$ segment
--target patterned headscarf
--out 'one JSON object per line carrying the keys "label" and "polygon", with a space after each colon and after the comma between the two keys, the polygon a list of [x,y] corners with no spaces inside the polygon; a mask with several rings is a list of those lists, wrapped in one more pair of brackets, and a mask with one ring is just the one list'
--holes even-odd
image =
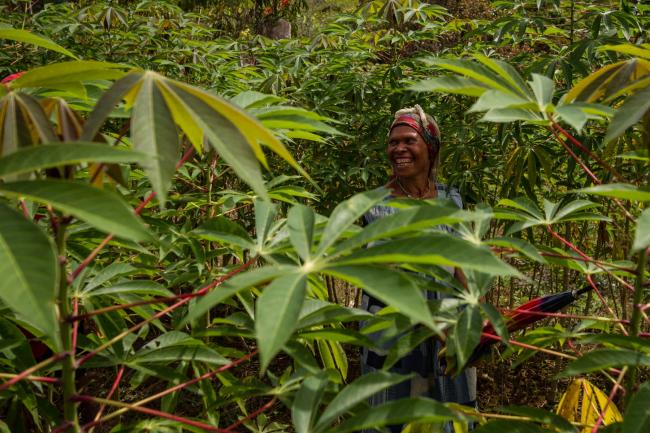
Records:
{"label": "patterned headscarf", "polygon": [[420,106],[416,104],[414,107],[408,107],[397,111],[394,116],[394,120],[389,130],[389,135],[395,126],[408,126],[412,128],[422,137],[426,144],[429,152],[430,165],[429,170],[429,177],[435,183],[440,159],[440,149],[441,145],[439,128],[434,118],[424,112]]}

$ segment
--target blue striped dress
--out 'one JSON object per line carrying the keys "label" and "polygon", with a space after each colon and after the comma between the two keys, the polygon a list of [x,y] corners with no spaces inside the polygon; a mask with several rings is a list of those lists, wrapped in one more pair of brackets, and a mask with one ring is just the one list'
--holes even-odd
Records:
{"label": "blue striped dress", "polygon": [[[428,339],[394,364],[388,371],[401,374],[416,373],[412,379],[393,386],[371,397],[369,403],[374,406],[398,399],[419,396],[426,396],[441,402],[453,402],[476,407],[476,371],[474,367],[468,368],[456,376],[445,375],[443,366],[438,356],[442,344],[438,340]],[[386,355],[399,336],[382,342],[382,348],[375,351],[364,348],[362,353],[361,366],[363,374],[381,369]],[[396,208],[380,204],[369,210],[364,216],[364,220],[368,224],[382,217],[397,212]],[[436,183],[437,199],[451,199],[458,207],[462,208],[462,200],[458,191]],[[362,295],[362,308],[374,314],[386,306],[366,293]],[[449,296],[438,292],[426,291],[427,299],[434,300]],[[368,335],[376,343],[380,342],[383,331]],[[453,433],[453,426],[451,421],[443,426],[444,433]],[[389,426],[391,433],[399,433],[404,426]],[[436,229],[455,233],[451,227],[444,225]],[[454,269],[450,267],[446,270],[453,275]],[[367,430],[363,433],[370,433],[374,430]]]}

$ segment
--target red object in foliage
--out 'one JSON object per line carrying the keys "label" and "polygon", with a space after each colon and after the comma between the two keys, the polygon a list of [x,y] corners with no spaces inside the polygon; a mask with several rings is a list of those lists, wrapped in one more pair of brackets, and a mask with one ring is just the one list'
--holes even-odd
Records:
{"label": "red object in foliage", "polygon": [[26,71],[22,71],[6,76],[0,83],[2,84],[6,84],[22,76]]}
{"label": "red object in foliage", "polygon": [[290,4],[290,0],[281,0],[280,3],[280,9],[283,9],[289,6]]}
{"label": "red object in foliage", "polygon": [[[556,312],[575,301],[580,295],[590,290],[592,286],[587,286],[583,288],[575,290],[562,292],[557,294],[548,295],[533,299],[518,307],[514,310],[509,311],[503,314],[506,321],[506,325],[509,332],[520,330],[535,322],[546,318],[546,316],[534,313],[551,313]],[[480,341],[469,360],[468,364],[474,361],[488,352],[490,346],[498,340],[483,336]],[[483,333],[495,336],[497,335],[495,330],[491,323],[487,323],[482,330]]]}

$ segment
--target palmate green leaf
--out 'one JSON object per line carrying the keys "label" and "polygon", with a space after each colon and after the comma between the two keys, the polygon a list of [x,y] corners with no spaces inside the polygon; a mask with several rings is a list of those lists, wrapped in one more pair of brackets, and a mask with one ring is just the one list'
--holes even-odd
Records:
{"label": "palmate green leaf", "polygon": [[636,220],[636,228],[634,241],[632,247],[633,251],[637,251],[642,250],[650,246],[650,208],[646,208]]}
{"label": "palmate green leaf", "polygon": [[47,38],[25,30],[9,28],[0,28],[0,39],[6,39],[31,44],[57,52],[76,59],[77,58],[74,54]]}
{"label": "palmate green leaf", "polygon": [[381,371],[377,371],[363,375],[342,389],[330,403],[322,414],[318,419],[313,431],[316,433],[322,431],[339,417],[343,415],[352,409],[357,405],[364,402],[373,395],[389,387],[410,379],[411,375],[402,375]]}
{"label": "palmate green leaf", "polygon": [[468,221],[472,218],[469,212],[461,210],[454,206],[435,202],[402,210],[374,221],[357,234],[342,242],[335,247],[333,255],[361,246],[378,239],[392,237],[413,231],[444,224],[449,225],[464,221]]}
{"label": "palmate green leaf", "polygon": [[513,249],[517,251],[530,259],[539,263],[545,263],[547,262],[545,258],[539,254],[538,250],[531,244],[519,238],[505,237],[496,237],[485,241],[485,245],[509,248]]}
{"label": "palmate green leaf", "polygon": [[70,92],[84,98],[86,97],[86,89],[81,83],[91,80],[112,80],[120,78],[126,74],[125,70],[128,66],[106,62],[90,61],[72,61],[66,62],[56,63],[32,69],[28,71],[20,77],[10,83],[10,87],[15,89],[20,88],[35,88],[58,89],[66,92]]}
{"label": "palmate green leaf", "polygon": [[145,72],[134,104],[131,120],[131,135],[134,148],[148,156],[142,161],[142,165],[157,195],[160,204],[164,209],[168,191],[179,155],[179,137],[170,112],[160,91],[155,84],[155,73]]}
{"label": "palmate green leaf", "polygon": [[120,237],[138,242],[152,239],[151,235],[141,221],[129,206],[119,195],[81,183],[59,180],[36,180],[7,183],[0,186],[0,195],[12,198],[27,198],[38,203],[47,204],[63,212],[71,215],[106,233],[112,233]]}
{"label": "palmate green leaf", "polygon": [[589,372],[603,370],[612,367],[633,366],[637,367],[641,366],[646,367],[650,366],[650,354],[623,349],[599,349],[587,353],[570,363],[558,376],[563,377],[572,376]]}
{"label": "palmate green leaf", "polygon": [[494,72],[482,65],[471,60],[460,59],[432,58],[424,60],[430,64],[466,76],[487,87],[507,93],[517,93],[511,87],[510,83],[494,73]]}
{"label": "palmate green leaf", "polygon": [[533,109],[537,107],[534,102],[513,94],[491,89],[483,93],[470,108],[467,112],[480,112],[494,109],[513,108],[522,109],[520,108]]}
{"label": "palmate green leaf", "polygon": [[296,328],[299,329],[327,324],[337,324],[351,321],[366,320],[373,317],[371,313],[361,309],[344,307],[340,305],[316,299],[306,299],[301,310],[299,321]]}
{"label": "palmate green leaf", "polygon": [[178,327],[182,327],[189,323],[194,321],[207,312],[217,304],[235,295],[241,291],[247,288],[264,283],[270,280],[289,273],[295,273],[298,268],[291,266],[265,266],[267,267],[258,268],[238,275],[218,286],[206,295],[200,298],[198,302],[191,307],[186,317],[182,319]]}
{"label": "palmate green leaf", "polygon": [[301,385],[295,396],[291,409],[292,420],[296,433],[311,433],[315,412],[322,398],[323,393],[328,381],[328,373],[322,370],[319,374],[306,378]]}
{"label": "palmate green leaf", "polygon": [[330,216],[327,224],[321,236],[321,240],[317,251],[317,255],[322,255],[329,247],[333,245],[336,241],[343,233],[347,229],[366,212],[372,207],[388,196],[389,192],[387,189],[381,188],[357,194],[351,198],[339,204],[334,210]]}
{"label": "palmate green leaf", "polygon": [[390,425],[401,424],[411,421],[426,422],[444,422],[457,418],[453,411],[444,406],[443,404],[428,398],[419,397],[396,400],[379,406],[372,407],[357,414],[344,421],[329,431],[331,433],[343,433]]}
{"label": "palmate green leaf", "polygon": [[409,263],[420,264],[428,264],[460,267],[466,269],[472,269],[492,275],[519,275],[518,271],[496,257],[485,247],[442,232],[418,236],[419,237],[393,240],[354,253],[340,258],[334,263],[339,264]]}
{"label": "palmate green leaf", "polygon": [[324,328],[299,332],[299,337],[305,340],[319,340],[317,339],[327,340],[330,344],[335,342],[367,347],[371,347],[375,344],[369,338],[357,331],[343,328]]}
{"label": "palmate green leaf", "polygon": [[[216,107],[230,105],[215,96],[158,76],[155,83],[162,92],[171,113],[176,123],[193,141],[194,146],[198,149],[202,149],[202,139],[197,143],[192,138],[198,130],[202,131],[210,143],[224,160],[230,165],[238,176],[243,180],[261,197],[266,199],[267,195],[258,160],[266,165],[266,160],[255,137],[253,146],[250,135],[244,131],[246,124],[236,123],[244,115],[250,124],[251,119],[237,109],[235,118],[230,118],[221,113]],[[182,111],[183,115],[178,114]]]}
{"label": "palmate green leaf", "polygon": [[326,268],[323,272],[349,282],[363,289],[373,296],[388,305],[396,307],[400,312],[416,322],[423,323],[441,336],[441,330],[434,324],[429,310],[418,286],[404,273],[382,267],[368,266],[347,266],[337,265]]}
{"label": "palmate green leaf", "polygon": [[458,320],[451,333],[447,344],[452,344],[454,347],[453,353],[457,356],[457,364],[456,368],[459,370],[463,368],[471,356],[481,337],[482,321],[479,309],[474,305],[467,305],[462,311]]}
{"label": "palmate green leaf", "polygon": [[154,281],[144,280],[133,280],[112,285],[112,286],[96,288],[91,290],[85,291],[83,295],[85,297],[90,297],[106,295],[116,296],[124,294],[135,294],[151,296],[161,296],[166,297],[175,295],[173,292],[165,288],[160,284]]}
{"label": "palmate green leaf", "polygon": [[128,163],[142,160],[144,155],[138,152],[112,147],[105,144],[86,142],[72,142],[70,143],[60,143],[20,149],[0,159],[0,177],[31,172],[47,168],[87,162]]}
{"label": "palmate green leaf", "polygon": [[640,386],[637,392],[633,395],[628,404],[623,421],[622,433],[642,433],[650,431],[650,405],[647,404],[650,400],[650,383],[646,382]]}
{"label": "palmate green leaf", "polygon": [[[42,142],[54,142],[58,141],[51,124],[47,118],[43,109],[39,103],[31,96],[20,92],[10,92],[0,99],[0,155],[5,155],[10,154],[20,148],[31,146],[40,140]],[[33,135],[34,131],[38,135]]]}
{"label": "palmate green leaf", "polygon": [[554,82],[549,78],[545,76],[533,73],[532,75],[532,79],[529,83],[532,89],[538,105],[538,109],[542,112],[546,111],[548,105],[552,104],[552,100],[554,92]]}
{"label": "palmate green leaf", "polygon": [[298,273],[281,276],[275,280],[265,288],[256,303],[255,331],[259,349],[262,370],[266,369],[272,359],[282,348],[293,332],[304,300],[306,288],[306,275]]}
{"label": "palmate green leaf", "polygon": [[617,183],[613,184],[606,184],[593,186],[591,187],[574,190],[576,192],[597,195],[617,198],[629,200],[641,201],[645,202],[650,201],[650,188],[646,187],[638,187],[630,184]]}
{"label": "palmate green leaf", "polygon": [[299,204],[292,207],[288,213],[287,224],[289,231],[289,236],[292,244],[300,256],[305,261],[309,261],[311,254],[311,250],[313,238],[315,218],[315,214],[312,208]]}
{"label": "palmate green leaf", "polygon": [[49,336],[57,347],[61,345],[57,335],[58,330],[55,305],[58,274],[57,257],[52,242],[41,229],[5,204],[0,203],[0,276],[0,299],[23,320],[33,325],[40,331]]}
{"label": "palmate green leaf", "polygon": [[548,122],[539,114],[531,110],[514,108],[498,108],[487,111],[481,119],[481,121],[488,122],[503,123],[507,123],[515,121],[523,121],[530,122],[534,124],[547,124]]}
{"label": "palmate green leaf", "polygon": [[608,128],[604,141],[608,142],[620,136],[630,127],[636,124],[650,109],[650,86],[642,90],[629,96],[617,110]]}
{"label": "palmate green leaf", "polygon": [[441,77],[429,79],[417,82],[409,87],[409,90],[426,92],[427,91],[434,91],[444,93],[450,93],[477,97],[482,95],[489,88],[480,85],[474,80],[462,77],[452,76],[447,77]]}
{"label": "palmate green leaf", "polygon": [[191,232],[192,235],[202,239],[238,246],[247,249],[252,249],[254,244],[247,231],[237,223],[226,217],[221,216],[207,220],[196,229]]}

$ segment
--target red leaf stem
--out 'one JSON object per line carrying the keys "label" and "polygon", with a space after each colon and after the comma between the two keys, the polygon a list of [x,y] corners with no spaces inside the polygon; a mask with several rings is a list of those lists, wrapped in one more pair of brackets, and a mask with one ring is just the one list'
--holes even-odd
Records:
{"label": "red leaf stem", "polygon": [[[568,359],[573,360],[577,359],[576,357],[560,352],[524,343],[509,339],[508,343],[516,346],[528,349],[539,352],[541,352]],[[481,336],[498,341],[502,341],[502,338],[500,336],[490,333],[482,332]]]}
{"label": "red leaf stem", "polygon": [[[79,322],[75,321],[72,326],[72,333],[71,350],[73,357],[76,352],[77,342]],[[76,296],[73,299],[73,308],[72,315],[75,316],[78,314],[79,300]]]}
{"label": "red leaf stem", "polygon": [[26,205],[26,203],[24,199],[20,199],[19,201],[21,208],[23,212],[24,217],[29,219],[30,217],[30,213]]}
{"label": "red leaf stem", "polygon": [[620,278],[605,267],[593,261],[593,259],[580,250],[580,249],[560,235],[551,228],[551,226],[547,226],[547,230],[550,234],[579,255],[584,259],[594,263],[597,267],[613,277],[614,278],[625,287],[629,289],[631,292],[635,291],[634,287]]}
{"label": "red leaf stem", "polygon": [[563,128],[557,123],[553,121],[552,125],[574,145],[609,172],[617,179],[622,179],[622,176],[610,165],[592,152],[571,134]]}
{"label": "red leaf stem", "polygon": [[194,292],[192,293],[185,293],[169,297],[156,298],[125,304],[119,304],[106,307],[95,310],[82,314],[69,316],[67,319],[68,322],[73,322],[87,319],[91,317],[113,311],[126,309],[144,305],[172,302],[181,299],[199,297],[204,293]]}
{"label": "red leaf stem", "polygon": [[633,274],[637,274],[636,269],[626,267],[612,263],[610,263],[588,257],[577,257],[548,252],[544,252],[540,251],[540,255],[550,257],[554,257],[585,262],[603,266],[607,266],[621,270]]}
{"label": "red leaf stem", "polygon": [[133,403],[131,403],[129,408],[125,407],[114,411],[106,417],[99,419],[95,419],[94,421],[83,426],[82,430],[84,430],[109,420],[126,412],[132,407],[138,407],[177,391],[204,380],[230,369],[250,359],[256,355],[259,351],[255,350],[254,351],[223,366],[192,379],[174,386],[151,396]]}
{"label": "red leaf stem", "polygon": [[[600,300],[603,305],[607,310],[612,317],[618,319],[615,312],[611,308],[608,304],[595,283],[592,278],[591,275],[587,274],[586,278],[592,288],[596,293]],[[627,330],[619,323],[620,328],[625,335],[629,335],[628,334]]]}
{"label": "red leaf stem", "polygon": [[[90,402],[124,408],[135,411],[167,419],[202,429],[207,431],[221,433],[230,433],[229,431],[204,423],[176,415],[149,408],[136,406],[112,400],[83,395],[77,395],[71,398],[73,401],[82,402]],[[83,426],[81,431],[86,430],[86,426]]]}
{"label": "red leaf stem", "polygon": [[559,313],[536,311],[532,310],[512,309],[499,309],[504,313],[524,313],[532,315],[542,316],[549,317],[564,318],[584,320],[590,320],[601,321],[614,322],[628,324],[631,322],[629,320],[621,319],[609,318],[594,316],[577,315],[565,313]]}
{"label": "red leaf stem", "polygon": [[255,411],[246,416],[246,417],[239,420],[229,426],[225,428],[225,431],[231,432],[237,427],[243,423],[256,417],[260,414],[272,407],[276,401],[275,397],[264,405],[259,408]]}
{"label": "red leaf stem", "polygon": [[[46,383],[57,384],[61,382],[59,379],[50,377],[36,376],[29,375],[23,379],[28,381]],[[4,373],[0,373],[0,378],[5,378],[9,379],[13,378],[17,376],[17,374]]]}
{"label": "red leaf stem", "polygon": [[[94,259],[97,255],[108,243],[113,238],[114,234],[108,234],[102,241],[77,267],[68,278],[68,282],[72,283],[76,278]],[[134,211],[135,215],[139,215],[145,207],[155,196],[155,192],[151,192],[140,204]],[[190,147],[176,165],[176,170],[186,162],[194,153],[194,148]]]}
{"label": "red leaf stem", "polygon": [[[178,308],[191,300],[191,297],[186,297],[163,310],[137,324],[117,335],[94,350],[88,353],[77,361],[76,366],[77,368],[94,356],[124,338],[131,333],[141,328],[147,324],[161,317]],[[203,295],[213,288],[235,275],[243,271],[252,265],[258,258],[254,257],[232,270],[225,275],[219,278],[197,291],[197,296]]]}
{"label": "red leaf stem", "polygon": [[[125,366],[123,364],[119,369],[111,387],[111,388],[106,396],[106,399],[111,399],[113,395],[117,390],[122,377],[125,370]],[[105,404],[100,404],[98,411],[93,419],[95,421],[100,420],[102,416],[106,406]]]}
{"label": "red leaf stem", "polygon": [[556,138],[569,154],[583,170],[592,180],[596,184],[601,184],[601,182],[586,165],[573,151],[555,129],[551,127],[551,130]]}
{"label": "red leaf stem", "polygon": [[42,368],[46,367],[52,363],[59,361],[70,355],[70,352],[61,352],[55,354],[49,358],[42,361],[16,375],[12,378],[0,385],[0,392],[4,391],[20,381],[25,380],[35,372]]}
{"label": "red leaf stem", "polygon": [[620,372],[615,384],[612,389],[608,397],[607,401],[600,412],[597,420],[590,433],[597,433],[604,420],[604,415],[616,394],[619,389],[622,388],[621,385],[623,379],[628,369],[625,366]]}

